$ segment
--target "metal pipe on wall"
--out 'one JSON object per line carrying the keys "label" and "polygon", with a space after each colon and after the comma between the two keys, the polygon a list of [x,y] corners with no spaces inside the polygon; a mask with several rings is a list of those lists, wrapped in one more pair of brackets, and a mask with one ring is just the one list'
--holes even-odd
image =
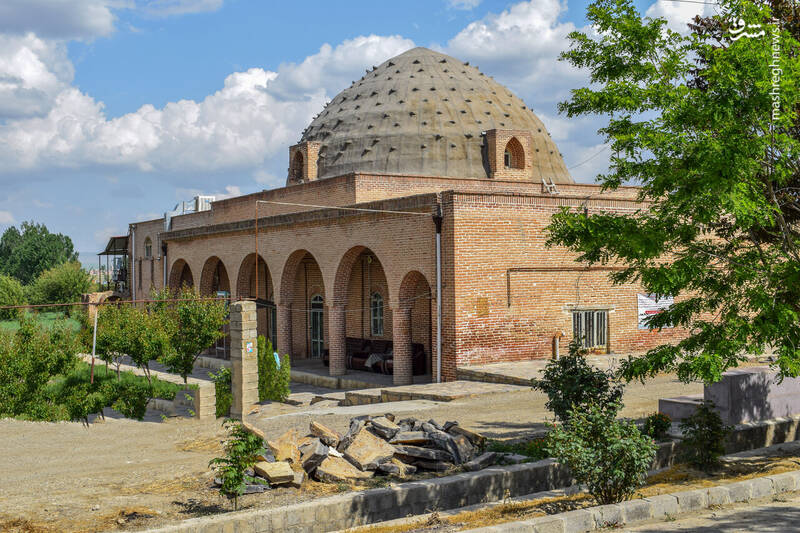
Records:
{"label": "metal pipe on wall", "polygon": [[132,299],[136,300],[136,296],[135,292],[136,288],[135,284],[136,276],[135,241],[135,228],[134,224],[129,226],[130,231],[131,251],[131,256],[130,277],[128,281],[128,285],[131,291]]}
{"label": "metal pipe on wall", "polygon": [[436,209],[436,213],[433,217],[436,228],[435,256],[436,264],[436,296],[437,318],[437,382],[442,382],[442,298],[441,294],[442,286],[442,270],[441,247],[441,237],[442,219],[441,204],[437,204]]}

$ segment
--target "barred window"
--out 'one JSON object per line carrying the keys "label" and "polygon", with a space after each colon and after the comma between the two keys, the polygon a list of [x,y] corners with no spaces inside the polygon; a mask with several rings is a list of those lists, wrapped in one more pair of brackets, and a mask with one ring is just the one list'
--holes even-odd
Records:
{"label": "barred window", "polygon": [[383,296],[379,293],[376,292],[372,294],[370,307],[371,311],[371,332],[372,336],[383,336],[384,330]]}
{"label": "barred window", "polygon": [[607,343],[607,325],[608,323],[606,310],[581,310],[573,312],[573,332],[574,338],[579,339],[581,346],[588,349],[605,347]]}

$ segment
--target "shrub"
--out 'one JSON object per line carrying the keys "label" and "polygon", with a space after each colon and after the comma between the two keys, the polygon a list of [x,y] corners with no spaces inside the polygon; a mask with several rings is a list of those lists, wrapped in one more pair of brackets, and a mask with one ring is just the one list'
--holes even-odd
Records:
{"label": "shrub", "polygon": [[633,422],[616,420],[616,412],[620,409],[618,405],[608,408],[593,404],[568,412],[569,422],[562,426],[554,426],[548,437],[548,450],[553,457],[569,467],[577,482],[586,485],[590,494],[601,504],[617,503],[630,498],[643,483],[656,453],[656,445],[650,437],[641,434]]}
{"label": "shrub", "polygon": [[247,483],[262,483],[262,481],[246,474],[246,471],[256,463],[256,456],[265,452],[262,439],[246,430],[240,422],[228,419],[225,423],[225,427],[230,433],[224,445],[225,456],[212,459],[208,464],[214,468],[216,474],[223,480],[219,490],[225,496],[233,500],[234,510],[238,509],[238,497],[243,493]]}
{"label": "shrub", "polygon": [[92,285],[89,275],[78,262],[68,262],[52,268],[43,272],[31,285],[27,287],[29,299],[33,304],[46,304],[79,302],[82,294],[90,292]]}
{"label": "shrub", "polygon": [[223,417],[228,415],[232,404],[231,373],[227,367],[221,367],[216,374],[209,372],[209,376],[215,383],[216,417]]}
{"label": "shrub", "polygon": [[[13,306],[24,305],[26,302],[23,288],[20,282],[11,277],[0,274],[0,306]],[[12,320],[17,318],[22,315],[21,309],[0,309],[0,320]]]}
{"label": "shrub", "polygon": [[606,372],[592,367],[587,363],[584,357],[585,353],[577,342],[573,341],[569,347],[569,354],[548,362],[543,373],[542,379],[531,380],[533,388],[546,393],[548,397],[546,407],[550,410],[562,421],[568,421],[568,413],[573,409],[581,409],[590,404],[594,404],[604,409],[619,405],[623,392],[622,384],[612,384],[613,376],[610,372]]}
{"label": "shrub", "polygon": [[724,424],[720,416],[714,409],[714,403],[710,401],[704,401],[691,416],[680,423],[680,427],[684,435],[683,442],[686,449],[687,457],[689,463],[706,472],[710,472],[719,466],[719,458],[725,453],[724,440],[732,429]]}
{"label": "shrub", "polygon": [[77,363],[78,344],[74,332],[62,321],[48,328],[41,325],[31,318],[22,317],[19,330],[12,334],[0,333],[0,415],[17,416],[26,415],[35,418],[50,410],[41,406],[45,399],[44,389],[55,375],[66,373],[73,369]]}
{"label": "shrub", "polygon": [[549,457],[547,449],[547,438],[538,438],[527,441],[518,443],[510,443],[494,440],[490,441],[486,449],[491,452],[510,453],[524,455],[534,460],[541,460]]}
{"label": "shrub", "polygon": [[653,413],[647,417],[644,424],[643,431],[646,435],[648,435],[657,441],[666,437],[667,433],[671,426],[672,421],[668,415],[661,413]]}
{"label": "shrub", "polygon": [[285,402],[290,393],[290,381],[291,373],[289,356],[276,357],[271,342],[263,336],[258,336],[258,379],[259,401],[268,401]]}

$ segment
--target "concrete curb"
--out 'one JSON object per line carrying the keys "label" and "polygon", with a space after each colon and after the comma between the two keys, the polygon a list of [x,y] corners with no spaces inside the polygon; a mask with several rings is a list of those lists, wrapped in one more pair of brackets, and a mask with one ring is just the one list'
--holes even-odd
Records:
{"label": "concrete curb", "polygon": [[553,515],[470,530],[476,532],[581,533],[657,520],[673,519],[685,514],[696,512],[716,506],[765,499],[800,490],[800,470],[769,476],[761,477],[714,487],[685,491],[628,501],[617,504],[599,506]]}

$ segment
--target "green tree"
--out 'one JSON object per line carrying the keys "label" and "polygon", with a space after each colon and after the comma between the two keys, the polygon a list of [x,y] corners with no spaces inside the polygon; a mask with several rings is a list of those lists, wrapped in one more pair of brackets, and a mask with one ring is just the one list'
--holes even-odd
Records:
{"label": "green tree", "polygon": [[28,288],[29,301],[34,304],[47,304],[80,302],[81,295],[90,292],[92,288],[92,283],[89,275],[78,262],[69,262],[58,265],[43,272]]}
{"label": "green tree", "polygon": [[[673,307],[649,319],[649,327],[682,326],[688,335],[676,345],[664,345],[623,363],[622,372],[627,379],[644,378],[662,371],[676,371],[681,379],[718,380],[724,370],[739,363],[746,353],[760,353],[770,345],[777,351],[776,365],[783,376],[800,374],[800,106],[800,46],[796,38],[771,21],[770,6],[745,0],[721,0],[715,22],[718,31],[696,31],[686,37],[668,29],[663,19],[642,18],[631,0],[597,0],[587,7],[592,33],[572,32],[572,48],[561,55],[564,60],[589,72],[592,85],[572,91],[571,99],[559,107],[569,118],[593,114],[608,116],[608,124],[599,131],[612,146],[610,172],[597,178],[606,190],[628,183],[641,185],[642,208],[633,212],[585,212],[565,209],[553,216],[548,244],[564,245],[578,254],[578,260],[590,264],[618,263],[626,268],[611,275],[615,283],[639,282],[647,292],[676,297]],[[730,31],[739,19],[763,26],[766,36],[734,39]],[[773,117],[773,103],[780,103],[779,113]]]}
{"label": "green tree", "polygon": [[79,347],[76,336],[66,323],[56,323],[50,328],[38,324],[34,319],[22,317],[19,330],[12,334],[0,332],[0,416],[13,416],[28,415],[32,418],[46,417],[41,410],[45,398],[44,389],[53,377],[60,374],[65,374],[74,368],[77,363],[76,353]]}
{"label": "green tree", "polygon": [[19,230],[14,226],[9,227],[0,238],[0,273],[14,277],[26,285],[32,282],[44,271],[64,263],[78,260],[78,255],[70,238],[62,234],[54,234],[49,232],[45,225],[31,222],[22,222]]}
{"label": "green tree", "polygon": [[245,429],[241,422],[228,419],[224,424],[229,433],[228,438],[224,444],[225,456],[213,459],[209,463],[213,468],[222,481],[220,491],[223,495],[233,500],[234,510],[238,509],[238,497],[242,495],[248,483],[264,483],[245,472],[257,462],[256,455],[265,453],[263,440]]}
{"label": "green tree", "polygon": [[[0,306],[13,306],[24,305],[26,301],[23,288],[19,281],[14,278],[0,274]],[[0,309],[0,320],[11,320],[17,318],[22,314],[20,309]]]}
{"label": "green tree", "polygon": [[163,326],[170,336],[171,350],[159,359],[169,370],[182,376],[185,382],[201,352],[214,344],[224,333],[222,329],[227,322],[228,311],[226,301],[207,299],[200,296],[191,288],[185,288],[177,294],[177,301],[167,306],[160,304],[153,307],[159,310],[158,314]]}

